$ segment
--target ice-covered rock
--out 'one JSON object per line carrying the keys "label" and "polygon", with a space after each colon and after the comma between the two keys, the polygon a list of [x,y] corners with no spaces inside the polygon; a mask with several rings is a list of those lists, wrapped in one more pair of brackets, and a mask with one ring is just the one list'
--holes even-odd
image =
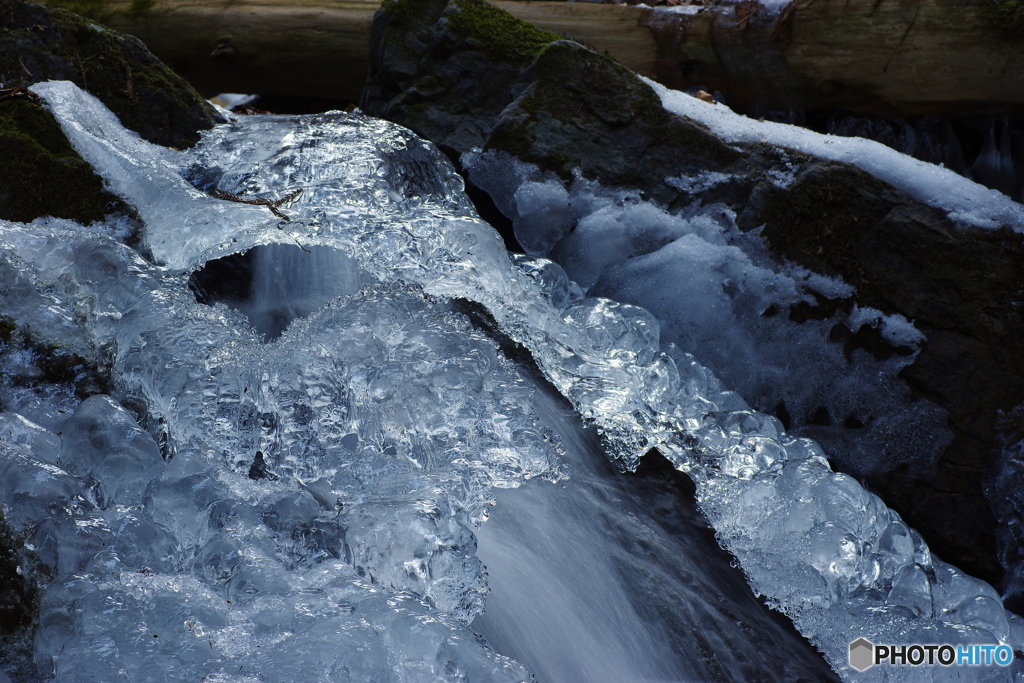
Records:
{"label": "ice-covered rock", "polygon": [[1024,207],[998,191],[987,188],[945,168],[912,158],[880,143],[862,138],[827,135],[780,123],[756,120],[737,114],[724,105],[704,102],[683,92],[674,91],[648,79],[644,79],[658,94],[666,108],[674,113],[699,122],[719,137],[731,143],[765,143],[784,147],[822,158],[852,164],[930,206],[942,209],[955,221],[973,226],[996,227],[1007,225],[1018,231],[1024,230]]}
{"label": "ice-covered rock", "polygon": [[5,519],[15,532],[21,534],[52,515],[56,509],[72,500],[81,493],[81,487],[74,477],[59,467],[34,457],[32,450],[28,445],[0,442],[0,482]]}
{"label": "ice-covered rock", "polygon": [[58,459],[61,447],[61,439],[54,434],[16,413],[1,413],[0,418],[0,441],[11,443],[25,444],[30,448],[34,457],[44,462],[54,465],[58,464]]}

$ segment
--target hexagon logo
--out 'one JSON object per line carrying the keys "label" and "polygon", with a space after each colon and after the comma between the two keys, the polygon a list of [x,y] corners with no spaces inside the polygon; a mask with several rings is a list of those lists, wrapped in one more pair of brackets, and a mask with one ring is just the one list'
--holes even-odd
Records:
{"label": "hexagon logo", "polygon": [[849,645],[849,662],[850,666],[859,671],[863,671],[874,665],[874,645],[869,641],[864,638],[860,638]]}

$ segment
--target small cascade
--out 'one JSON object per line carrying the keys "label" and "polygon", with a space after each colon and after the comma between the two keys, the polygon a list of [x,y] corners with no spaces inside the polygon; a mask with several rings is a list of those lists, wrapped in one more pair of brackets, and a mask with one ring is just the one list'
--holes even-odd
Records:
{"label": "small cascade", "polygon": [[743,587],[742,580],[692,504],[692,485],[657,453],[649,453],[637,473],[624,475],[609,463],[593,429],[586,429],[560,397],[538,391],[537,414],[561,439],[572,476],[560,486],[538,481],[498,493],[492,514],[478,533],[478,554],[487,569],[490,591],[485,612],[472,623],[495,649],[526,665],[541,682],[598,683],[727,680],[835,680],[832,673],[792,628],[782,627]]}
{"label": "small cascade", "polygon": [[202,303],[222,301],[244,313],[255,330],[269,340],[279,337],[291,321],[308,315],[337,297],[356,293],[368,281],[360,276],[357,263],[342,251],[328,247],[281,244],[270,244],[255,247],[246,253],[215,260],[193,275],[190,285]]}

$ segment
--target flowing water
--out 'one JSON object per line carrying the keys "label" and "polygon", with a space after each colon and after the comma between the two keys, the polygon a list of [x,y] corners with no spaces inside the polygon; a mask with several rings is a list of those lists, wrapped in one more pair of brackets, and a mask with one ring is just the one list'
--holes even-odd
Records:
{"label": "flowing water", "polygon": [[661,472],[654,463],[635,474],[623,474],[608,462],[593,431],[584,429],[573,412],[559,399],[544,391],[538,395],[537,412],[561,437],[573,476],[560,486],[538,481],[500,493],[490,518],[478,531],[478,554],[488,570],[487,611],[472,622],[497,650],[522,662],[542,681],[583,682],[745,680],[830,680],[833,674],[811,650],[801,646],[794,632],[771,619],[751,593],[694,508],[685,479],[655,452],[644,457],[665,464]]}
{"label": "flowing water", "polygon": [[[66,82],[36,86],[76,148],[138,212],[145,226],[136,235],[124,221],[82,226],[59,220],[0,224],[6,312],[35,344],[0,353],[1,389],[7,438],[0,442],[0,491],[12,530],[27,537],[25,560],[45,580],[33,648],[38,671],[59,681],[521,681],[532,673],[547,681],[818,680],[831,676],[804,641],[766,614],[688,504],[678,471],[624,475],[654,448],[694,480],[693,496],[756,592],[787,615],[843,676],[850,640],[1023,643],[1020,620],[1004,611],[994,590],[934,558],[914,531],[851,478],[833,472],[816,444],[788,436],[777,421],[753,410],[690,356],[661,341],[658,322],[647,310],[587,296],[552,262],[506,253],[497,234],[477,217],[452,166],[437,150],[394,125],[358,116],[254,117],[216,128],[187,154],[157,148],[126,132],[99,102]],[[43,350],[113,367],[101,394],[82,400],[68,383],[42,381],[31,369]],[[223,201],[205,193],[213,188],[240,196],[290,200],[277,216],[264,207]],[[929,671],[928,680],[962,677],[1009,680],[1012,669]]]}

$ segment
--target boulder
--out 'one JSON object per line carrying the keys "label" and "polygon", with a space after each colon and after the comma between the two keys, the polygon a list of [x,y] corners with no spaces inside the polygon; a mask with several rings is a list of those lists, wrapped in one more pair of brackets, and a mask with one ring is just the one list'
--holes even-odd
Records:
{"label": "boulder", "polygon": [[787,191],[765,184],[756,188],[757,200],[743,217],[749,225],[765,225],[763,233],[775,252],[816,272],[839,276],[856,288],[858,304],[909,318],[927,338],[915,360],[900,373],[914,393],[946,409],[953,441],[938,455],[934,477],[919,487],[902,468],[867,482],[937,548],[940,555],[992,581],[1003,573],[996,559],[996,514],[1001,506],[998,493],[986,493],[998,464],[1002,416],[1024,401],[1024,313],[1018,303],[1024,282],[1024,238],[1008,230],[965,230],[952,225],[942,212],[923,206],[859,170],[831,162],[817,162],[806,167]]}
{"label": "boulder", "polygon": [[0,0],[0,219],[27,222],[42,216],[70,218],[86,225],[111,213],[131,214],[131,209],[103,188],[102,181],[71,147],[58,125],[33,94],[30,85],[45,80],[71,80],[98,97],[118,115],[124,125],[154,143],[183,149],[197,141],[201,131],[215,124],[216,111],[185,82],[153,56],[138,39],[115,33],[70,12],[19,0]]}
{"label": "boulder", "polygon": [[118,116],[124,126],[139,133],[144,139],[166,146],[185,148],[198,141],[200,131],[212,127],[216,121],[216,111],[189,84],[162,63],[136,38],[114,32],[68,11],[19,0],[0,0],[0,80],[5,88],[24,86],[47,80],[70,80],[99,98]]}
{"label": "boulder", "polygon": [[[368,112],[393,120],[436,142],[453,157],[476,147],[508,153],[570,183],[575,176],[632,191],[671,209],[689,206],[696,197],[665,179],[711,171],[729,177],[699,197],[703,202],[723,202],[735,211],[740,229],[760,228],[770,249],[778,256],[825,275],[839,276],[857,289],[851,300],[820,300],[818,306],[795,307],[787,313],[793,321],[828,319],[835,311],[857,305],[912,319],[928,339],[901,377],[917,400],[931,402],[946,412],[950,433],[930,472],[908,472],[904,464],[865,482],[921,532],[939,556],[986,580],[998,581],[1004,572],[997,558],[997,518],[986,492],[994,471],[998,441],[997,418],[1024,401],[1024,314],[1015,303],[1024,284],[1024,243],[1008,230],[964,230],[935,209],[853,167],[766,144],[726,144],[697,123],[665,111],[655,93],[632,72],[583,46],[523,27],[510,16],[501,19],[480,0],[441,0],[415,5],[397,0],[385,3],[374,19],[371,46],[372,69],[362,104]],[[847,348],[863,348],[880,358],[909,350],[890,347],[880,337],[835,329],[834,340]],[[515,55],[498,48],[503,40],[489,30],[491,26],[511,27],[529,38]],[[496,19],[467,27],[454,19],[472,11],[490,12]],[[770,182],[781,171],[794,179],[789,185]],[[838,469],[858,469],[836,453]]]}
{"label": "boulder", "polygon": [[556,35],[536,28],[491,5],[484,0],[386,0],[375,15],[371,31],[371,64],[367,85],[361,97],[360,106],[367,114],[400,122],[434,143],[447,153],[459,153],[483,143],[504,107],[515,98],[521,75],[546,45],[560,38]]}

